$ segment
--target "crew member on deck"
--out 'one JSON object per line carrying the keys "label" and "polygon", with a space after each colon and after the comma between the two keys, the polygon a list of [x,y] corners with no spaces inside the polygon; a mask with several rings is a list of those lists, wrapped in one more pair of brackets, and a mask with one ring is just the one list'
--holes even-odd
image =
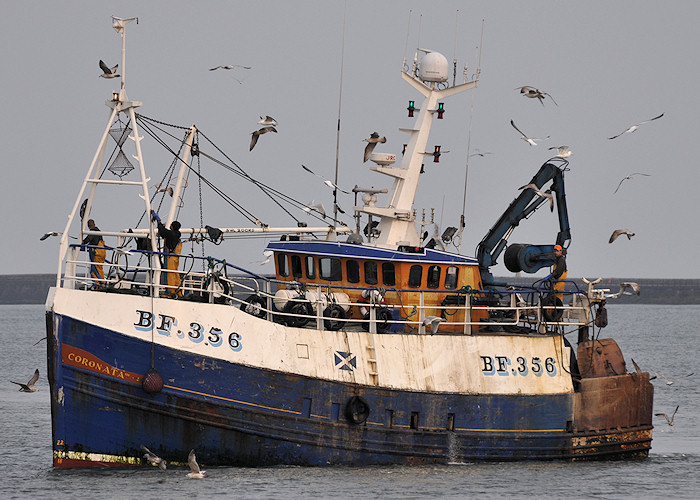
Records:
{"label": "crew member on deck", "polygon": [[[87,235],[81,244],[90,246],[87,250],[92,263],[90,267],[90,277],[94,280],[104,280],[103,262],[105,262],[106,254],[105,244],[101,235]],[[89,219],[87,223],[87,229],[90,231],[100,231],[93,219]]]}
{"label": "crew member on deck", "polygon": [[553,290],[560,292],[555,294],[560,301],[563,301],[563,291],[565,287],[565,282],[568,273],[566,264],[566,260],[563,254],[563,249],[561,245],[557,244],[554,247],[555,262],[550,276],[554,281]]}
{"label": "crew member on deck", "polygon": [[180,230],[181,224],[177,221],[172,222],[169,229],[163,224],[157,212],[153,211],[152,216],[153,220],[157,221],[158,229],[158,235],[164,239],[164,252],[171,255],[163,255],[164,259],[163,268],[168,270],[166,273],[166,283],[168,287],[166,295],[172,297],[180,296],[181,292],[180,288],[181,280],[180,274],[177,272],[179,267],[179,256],[182,247]]}

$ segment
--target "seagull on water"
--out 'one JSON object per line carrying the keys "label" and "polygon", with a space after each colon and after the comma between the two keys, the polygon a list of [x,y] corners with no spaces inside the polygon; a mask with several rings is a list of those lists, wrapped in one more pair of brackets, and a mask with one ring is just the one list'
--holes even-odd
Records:
{"label": "seagull on water", "polygon": [[366,162],[370,157],[377,143],[386,143],[386,137],[380,137],[376,131],[371,134],[369,138],[363,139],[363,141],[369,142],[365,148],[364,153],[364,158],[363,162]]}
{"label": "seagull on water", "polygon": [[421,322],[424,327],[430,326],[431,335],[434,335],[438,331],[440,323],[446,321],[442,317],[434,316],[428,316]]}
{"label": "seagull on water", "polygon": [[626,133],[630,133],[634,132],[638,129],[640,125],[656,120],[664,116],[664,113],[661,114],[648,120],[643,121],[633,125],[624,131],[614,136],[607,138],[610,139],[614,139]]}
{"label": "seagull on water", "polygon": [[549,200],[550,207],[550,211],[554,212],[553,211],[554,204],[553,197],[550,190],[543,192],[538,188],[536,184],[532,183],[518,188],[520,190],[528,189],[532,189],[535,191],[536,195],[545,198]]}
{"label": "seagull on water", "polygon": [[261,120],[256,123],[263,125],[267,125],[276,126],[278,123],[274,118],[268,115],[260,115]]}
{"label": "seagull on water", "polygon": [[165,471],[167,462],[150,451],[147,447],[142,444],[140,447],[144,453],[143,458],[147,461],[154,466],[159,466],[160,470]]}
{"label": "seagull on water", "polygon": [[564,146],[554,147],[547,148],[550,150],[557,150],[558,152],[555,156],[555,157],[562,158],[567,158],[573,155],[573,152],[570,150],[568,145],[562,145]]}
{"label": "seagull on water", "polygon": [[619,183],[613,194],[617,193],[617,192],[620,188],[622,184],[625,180],[629,180],[633,178],[633,176],[638,175],[646,176],[650,176],[650,174],[642,173],[632,173],[623,178]]}
{"label": "seagull on water", "polygon": [[669,417],[666,413],[655,413],[655,416],[664,417],[666,420],[669,426],[673,426],[674,424],[674,419],[675,415],[679,408],[679,404],[677,406],[672,414],[670,418]]}
{"label": "seagull on water", "polygon": [[39,371],[37,368],[32,376],[26,384],[10,381],[12,383],[19,385],[20,387],[19,392],[36,392],[35,384],[39,378]]}
{"label": "seagull on water", "polygon": [[515,91],[519,89],[521,94],[529,98],[537,98],[541,103],[544,107],[544,99],[546,96],[550,98],[554,103],[554,104],[558,106],[556,102],[550,94],[546,92],[531,86],[523,86],[515,89]]}
{"label": "seagull on water", "polygon": [[537,146],[537,143],[534,141],[539,141],[548,139],[551,136],[547,136],[542,138],[533,138],[529,137],[524,133],[517,127],[512,119],[511,118],[510,124],[523,136],[522,138],[525,142],[529,143],[532,146]]}
{"label": "seagull on water", "polygon": [[103,73],[98,76],[109,79],[119,77],[121,76],[115,72],[118,70],[118,64],[114,66],[111,70],[101,59],[99,62],[99,67],[102,69]]}
{"label": "seagull on water", "polygon": [[609,243],[613,243],[618,237],[622,235],[627,235],[628,239],[632,239],[630,238],[636,234],[632,232],[628,229],[616,229],[616,231],[615,229],[610,237],[609,242]]}
{"label": "seagull on water", "polygon": [[252,151],[256,144],[259,136],[266,133],[271,132],[277,133],[277,130],[272,126],[265,126],[256,131],[252,132],[252,136],[249,150]]}
{"label": "seagull on water", "polygon": [[605,298],[618,298],[624,295],[640,295],[640,286],[635,282],[620,282],[620,288],[618,292],[614,294],[607,294]]}
{"label": "seagull on water", "polygon": [[334,189],[336,189],[346,194],[350,194],[349,192],[344,190],[340,188],[335,184],[331,181],[320,175],[314,172],[310,169],[304,165],[302,164],[302,168],[308,172],[322,179],[326,185]]}
{"label": "seagull on water", "polygon": [[236,68],[240,68],[248,70],[253,68],[252,67],[240,65],[220,65],[209,69],[209,71],[214,71],[219,69],[223,69],[230,70]]}
{"label": "seagull on water", "polygon": [[192,449],[188,456],[188,464],[190,468],[191,472],[190,472],[185,476],[189,478],[194,478],[198,479],[207,477],[207,471],[201,470],[196,460],[194,449]]}

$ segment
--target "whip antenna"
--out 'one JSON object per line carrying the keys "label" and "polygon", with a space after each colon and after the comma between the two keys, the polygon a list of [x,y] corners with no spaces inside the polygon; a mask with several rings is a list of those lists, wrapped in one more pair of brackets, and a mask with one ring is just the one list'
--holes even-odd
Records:
{"label": "whip antenna", "polygon": [[337,131],[336,148],[335,171],[333,197],[334,205],[334,238],[335,236],[335,227],[337,227],[337,217],[338,213],[337,194],[338,177],[339,165],[339,148],[341,124],[341,111],[342,97],[343,81],[344,59],[345,32],[346,24],[347,0],[346,0],[344,7],[343,29],[341,51],[341,65],[340,74],[339,97],[338,108]]}

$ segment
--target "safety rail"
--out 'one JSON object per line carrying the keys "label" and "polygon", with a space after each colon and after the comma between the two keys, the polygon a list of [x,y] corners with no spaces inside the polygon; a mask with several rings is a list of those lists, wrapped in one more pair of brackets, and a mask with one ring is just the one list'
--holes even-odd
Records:
{"label": "safety rail", "polygon": [[[566,305],[555,302],[553,291],[537,281],[534,286],[493,290],[456,290],[449,295],[459,297],[457,303],[435,303],[434,297],[446,295],[445,291],[414,289],[384,289],[330,284],[310,284],[278,280],[251,272],[219,259],[180,255],[182,271],[164,269],[158,260],[171,254],[139,250],[108,249],[112,255],[102,263],[93,263],[82,249],[96,248],[77,244],[71,247],[62,281],[62,287],[162,297],[235,306],[259,318],[296,327],[311,327],[321,330],[360,328],[371,333],[399,332],[406,333],[456,333],[471,334],[499,332],[514,334],[559,332],[566,328],[586,326],[590,323],[592,302],[590,293],[580,291],[573,281],[571,289],[555,292],[564,296]],[[177,273],[181,279],[178,287],[167,284],[167,273]],[[358,295],[364,293],[368,299],[351,301],[348,292]],[[104,278],[94,276],[95,264],[102,266]],[[196,261],[202,261],[204,271],[193,271]],[[417,296],[418,300],[405,304],[407,296]],[[128,263],[133,256],[139,260],[136,264]],[[286,295],[279,297],[280,290],[287,290]],[[161,283],[154,282],[159,272]]]}

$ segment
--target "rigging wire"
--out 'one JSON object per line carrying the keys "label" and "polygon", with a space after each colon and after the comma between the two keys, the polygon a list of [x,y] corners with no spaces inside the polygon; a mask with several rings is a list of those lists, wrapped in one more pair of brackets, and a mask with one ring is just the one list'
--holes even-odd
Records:
{"label": "rigging wire", "polygon": [[337,226],[337,217],[338,211],[337,196],[337,192],[339,165],[339,150],[340,142],[341,120],[342,97],[343,85],[344,61],[346,24],[347,4],[347,0],[345,0],[341,52],[340,82],[339,86],[338,115],[337,124],[336,151],[335,164],[335,171],[333,195],[334,215],[334,226]]}

